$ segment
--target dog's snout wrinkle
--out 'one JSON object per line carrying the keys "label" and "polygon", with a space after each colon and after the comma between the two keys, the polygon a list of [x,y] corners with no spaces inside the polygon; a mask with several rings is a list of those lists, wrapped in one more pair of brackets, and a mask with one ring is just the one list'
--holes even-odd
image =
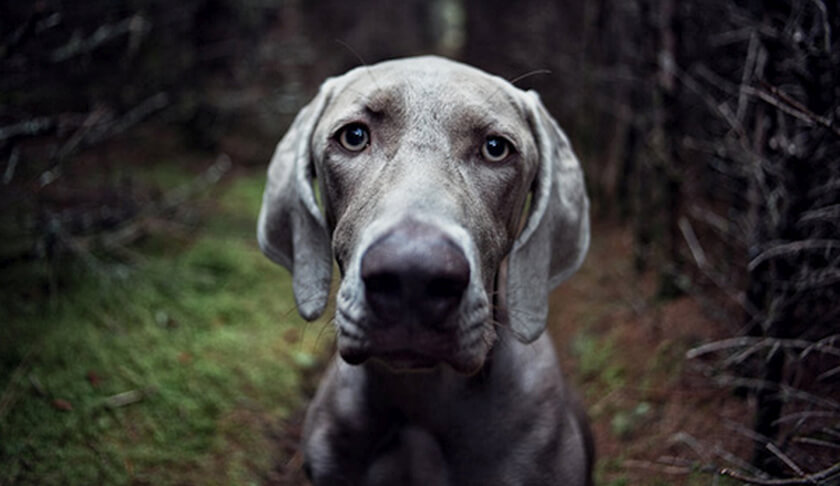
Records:
{"label": "dog's snout wrinkle", "polygon": [[363,257],[361,264],[361,277],[365,287],[365,297],[377,320],[386,325],[404,322],[416,322],[424,326],[441,327],[457,309],[470,282],[470,267],[464,252],[439,229],[427,224],[408,221],[398,225],[372,244]]}

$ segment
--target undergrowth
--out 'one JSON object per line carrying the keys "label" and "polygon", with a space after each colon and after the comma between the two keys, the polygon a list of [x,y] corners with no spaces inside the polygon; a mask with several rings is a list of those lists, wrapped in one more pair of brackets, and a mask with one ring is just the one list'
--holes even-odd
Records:
{"label": "undergrowth", "polygon": [[[94,255],[65,264],[30,263],[27,267],[6,269],[0,277],[3,323],[0,327],[0,484],[246,484],[259,482],[279,458],[270,435],[290,411],[300,406],[300,373],[328,343],[323,322],[305,325],[295,312],[289,275],[260,254],[253,234],[264,180],[262,174],[237,177],[232,183],[212,189],[194,204],[203,224],[193,226],[166,225],[125,250],[121,259]],[[189,176],[169,170],[148,173],[173,184]]]}

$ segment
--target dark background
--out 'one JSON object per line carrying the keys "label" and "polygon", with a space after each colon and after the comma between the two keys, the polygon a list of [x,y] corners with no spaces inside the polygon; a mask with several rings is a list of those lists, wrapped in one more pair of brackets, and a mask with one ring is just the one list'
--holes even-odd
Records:
{"label": "dark background", "polygon": [[[179,218],[208,186],[263,171],[277,140],[323,79],[364,63],[433,52],[467,62],[538,91],[573,143],[586,172],[596,230],[594,237],[622,239],[618,259],[629,264],[623,285],[645,287],[643,314],[689,298],[714,332],[695,334],[687,360],[699,380],[741,404],[736,429],[742,445],[728,456],[718,450],[727,442],[697,444],[692,458],[646,457],[640,476],[682,478],[701,472],[699,484],[711,484],[723,465],[748,482],[779,478],[837,478],[840,440],[840,208],[840,22],[837,3],[819,0],[759,1],[596,0],[591,2],[470,0],[402,1],[187,0],[182,2],[135,0],[41,1],[0,4],[0,273],[4,273],[2,313],[24,323],[27,305],[42,306],[75,284],[63,269],[86,268],[85,261],[122,261],[120,249],[134,248],[156,231],[142,221]],[[139,168],[178,164],[197,174],[188,191],[173,204],[166,191],[121,170],[122,165]],[[28,341],[9,331],[1,386],[12,387]],[[598,399],[587,396],[591,414],[607,428],[648,412],[598,413]],[[608,452],[600,464],[602,479],[619,485],[622,455]],[[0,484],[38,483],[18,461],[16,468],[0,472]],[[0,406],[0,432],[22,440],[7,410]],[[4,462],[17,462],[20,450],[4,449]],[[189,224],[200,229],[207,219],[197,215]],[[680,332],[679,315],[671,324]]]}

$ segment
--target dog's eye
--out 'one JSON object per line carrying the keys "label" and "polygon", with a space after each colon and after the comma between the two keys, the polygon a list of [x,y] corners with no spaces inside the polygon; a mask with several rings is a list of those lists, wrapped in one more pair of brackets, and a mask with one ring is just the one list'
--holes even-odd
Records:
{"label": "dog's eye", "polygon": [[368,130],[363,124],[355,123],[346,126],[340,130],[339,141],[342,146],[346,149],[353,152],[358,152],[364,150],[369,144],[370,138]]}
{"label": "dog's eye", "polygon": [[507,158],[510,153],[510,142],[505,138],[498,136],[489,136],[485,141],[481,148],[481,155],[487,160],[491,162],[498,162]]}

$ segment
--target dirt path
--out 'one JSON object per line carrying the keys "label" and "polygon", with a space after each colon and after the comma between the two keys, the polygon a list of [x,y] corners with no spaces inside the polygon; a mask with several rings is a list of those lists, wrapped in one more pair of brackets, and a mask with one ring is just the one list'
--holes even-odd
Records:
{"label": "dirt path", "polygon": [[684,356],[686,351],[702,342],[725,335],[721,325],[710,319],[695,300],[688,297],[662,302],[656,300],[654,276],[637,276],[632,268],[631,238],[629,232],[614,225],[599,224],[594,227],[590,252],[581,270],[552,295],[550,325],[565,372],[576,384],[592,419],[598,454],[598,485],[710,484],[710,476],[695,471],[699,465],[724,463],[723,457],[729,453],[749,458],[749,442],[735,428],[750,417],[749,404],[743,399],[714,387]]}

